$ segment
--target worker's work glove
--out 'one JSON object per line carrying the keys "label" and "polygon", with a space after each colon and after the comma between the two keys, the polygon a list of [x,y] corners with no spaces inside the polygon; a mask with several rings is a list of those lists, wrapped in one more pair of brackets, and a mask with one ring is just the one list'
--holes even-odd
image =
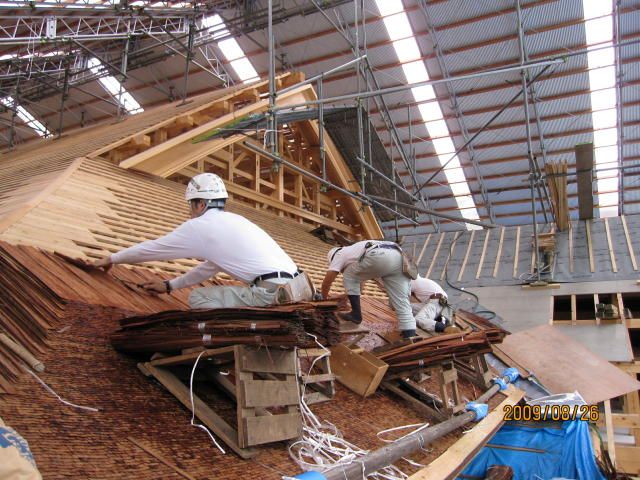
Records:
{"label": "worker's work glove", "polygon": [[447,334],[460,333],[463,331],[458,327],[456,326],[448,326],[444,328],[443,333]]}
{"label": "worker's work glove", "polygon": [[170,288],[167,283],[168,282],[162,281],[151,281],[138,285],[142,288],[149,292],[156,293],[170,293]]}
{"label": "worker's work glove", "polygon": [[113,264],[111,261],[111,258],[112,257],[108,256],[101,259],[94,261],[92,265],[95,268],[102,269],[106,272],[107,272],[112,268]]}

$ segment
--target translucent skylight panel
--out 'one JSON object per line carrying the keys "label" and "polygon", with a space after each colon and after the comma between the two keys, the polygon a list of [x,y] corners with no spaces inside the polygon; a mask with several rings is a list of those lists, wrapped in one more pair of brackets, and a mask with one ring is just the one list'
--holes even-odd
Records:
{"label": "translucent skylight panel", "polygon": [[[220,50],[227,61],[229,61],[232,68],[241,81],[248,83],[259,79],[258,74],[235,38],[229,38],[218,42],[217,46]],[[201,26],[208,29],[207,33],[215,39],[227,36],[229,32],[225,25],[223,20],[217,13],[203,18],[201,22]]]}
{"label": "translucent skylight panel", "polygon": [[388,16],[404,11],[404,7],[401,0],[376,0],[376,4],[380,12],[381,16]]}
{"label": "translucent skylight panel", "polygon": [[455,152],[455,148],[452,141],[449,136],[445,138],[438,138],[432,139],[432,143],[438,155],[444,155],[449,154],[449,156]]}
{"label": "translucent skylight panel", "polygon": [[615,128],[617,124],[617,113],[616,109],[608,108],[610,109],[595,111],[592,114],[593,128],[597,130],[610,128],[614,127]]}
{"label": "translucent skylight panel", "polygon": [[443,120],[435,120],[437,121],[429,122],[425,123],[425,127],[426,127],[430,137],[433,139],[439,137],[449,137],[449,131],[446,122]]}
{"label": "translucent skylight panel", "polygon": [[437,102],[430,102],[418,105],[418,108],[421,114],[423,121],[428,122],[438,120],[443,118],[442,110]]}
{"label": "translucent skylight panel", "polygon": [[[411,88],[415,101],[419,103],[418,109],[427,130],[438,159],[441,165],[446,165],[444,173],[451,188],[459,210],[463,217],[477,220],[479,216],[465,176],[457,157],[451,157],[456,151],[440,106],[437,101],[434,88],[430,85]],[[428,81],[430,77],[425,64],[421,57],[419,48],[409,21],[400,0],[375,0],[379,9],[389,36],[393,43],[396,54],[409,85],[422,82]]]}
{"label": "translucent skylight panel", "polygon": [[613,48],[600,48],[604,46],[612,46],[613,34],[612,2],[600,0],[583,0],[585,34],[590,50],[587,54],[591,95],[594,152],[599,211],[600,217],[618,215],[618,193],[619,171],[609,169],[618,164],[617,100],[615,92],[616,80],[615,57]]}
{"label": "translucent skylight panel", "polygon": [[416,87],[412,88],[411,91],[416,102],[422,102],[436,99],[435,91],[431,85],[423,85],[425,86]]}
{"label": "translucent skylight panel", "polygon": [[469,195],[469,189],[467,185],[464,181],[461,183],[451,183],[450,179],[449,178],[449,174],[447,174],[448,181],[454,196]]}
{"label": "translucent skylight panel", "polygon": [[218,43],[218,46],[227,60],[232,61],[245,56],[244,52],[238,43],[234,38],[229,38]]}
{"label": "translucent skylight panel", "polygon": [[246,82],[252,81],[258,78],[258,74],[249,60],[245,57],[238,59],[231,62],[232,67],[240,79]]}
{"label": "translucent skylight panel", "polygon": [[408,83],[410,84],[427,81],[429,78],[426,68],[422,59],[414,62],[402,64],[402,68]]}
{"label": "translucent skylight panel", "polygon": [[413,61],[420,59],[421,55],[417,44],[414,38],[412,37],[401,40],[395,41],[393,44],[393,46],[400,62],[405,63]]}
{"label": "translucent skylight panel", "polygon": [[[131,94],[127,91],[115,77],[111,76],[102,76],[98,80],[105,90],[110,93],[127,112],[132,115],[143,112],[144,110]],[[96,58],[91,58],[88,63],[89,68],[93,73],[98,74],[103,73],[105,70],[101,62]]]}
{"label": "translucent skylight panel", "polygon": [[390,16],[384,17],[383,21],[384,21],[390,39],[393,41],[404,38],[413,37],[413,32],[407,16],[404,12]]}
{"label": "translucent skylight panel", "polygon": [[10,96],[0,98],[1,103],[10,108],[15,108],[16,114],[20,120],[32,129],[33,129],[36,134],[42,137],[46,137],[51,134],[45,126],[40,121],[36,120],[34,116],[23,107],[19,105],[17,105],[14,98]]}

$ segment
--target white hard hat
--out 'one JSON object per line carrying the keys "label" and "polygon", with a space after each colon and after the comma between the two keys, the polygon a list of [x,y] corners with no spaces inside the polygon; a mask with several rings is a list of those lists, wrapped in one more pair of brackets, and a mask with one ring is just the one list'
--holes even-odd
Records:
{"label": "white hard hat", "polygon": [[218,175],[211,173],[204,173],[195,176],[191,179],[186,188],[185,197],[187,201],[198,199],[212,200],[217,199],[225,199],[229,197],[223,181]]}
{"label": "white hard hat", "polygon": [[343,247],[334,247],[328,252],[327,259],[329,264],[331,264],[332,261],[335,256],[335,254]]}

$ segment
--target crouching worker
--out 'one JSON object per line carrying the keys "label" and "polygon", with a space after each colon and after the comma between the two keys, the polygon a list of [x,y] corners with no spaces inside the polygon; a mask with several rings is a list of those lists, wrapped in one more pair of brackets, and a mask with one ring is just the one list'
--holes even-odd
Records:
{"label": "crouching worker", "polygon": [[399,320],[399,327],[403,337],[408,338],[416,335],[416,323],[412,313],[409,299],[410,293],[410,277],[403,270],[403,257],[399,246],[392,242],[365,240],[346,247],[337,247],[330,250],[328,256],[328,270],[323,281],[322,288],[323,298],[328,298],[331,286],[339,273],[343,273],[343,281],[352,309],[350,314],[342,315],[343,319],[359,324],[362,320],[361,306],[360,299],[362,282],[380,277]]}
{"label": "crouching worker", "polygon": [[419,276],[411,282],[411,298],[419,303],[412,303],[412,311],[414,312],[417,325],[424,330],[431,332],[444,332],[449,333],[460,332],[459,328],[453,326],[453,311],[448,303],[448,297],[446,293],[439,284],[434,281],[424,277]]}
{"label": "crouching worker", "polygon": [[205,173],[194,177],[187,186],[185,196],[190,208],[191,218],[173,231],[163,237],[138,244],[95,262],[94,266],[108,270],[112,264],[133,264],[151,261],[163,261],[181,258],[197,258],[205,261],[183,275],[166,281],[147,282],[143,287],[151,292],[164,293],[198,284],[221,272],[225,272],[233,278],[244,282],[247,286],[218,286],[194,289],[189,296],[190,308],[197,309],[250,306],[260,307],[290,301],[307,301],[313,298],[313,288],[306,274],[300,273],[294,262],[272,238],[262,229],[242,216],[223,211],[228,194],[222,179],[215,174]]}

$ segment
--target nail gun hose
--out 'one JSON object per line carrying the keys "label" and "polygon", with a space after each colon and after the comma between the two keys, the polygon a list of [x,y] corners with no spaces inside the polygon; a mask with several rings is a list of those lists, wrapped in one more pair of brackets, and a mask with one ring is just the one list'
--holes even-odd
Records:
{"label": "nail gun hose", "polygon": [[444,268],[445,277],[445,281],[448,286],[464,294],[467,294],[471,296],[475,299],[475,304],[473,308],[473,313],[483,316],[482,314],[488,315],[483,318],[490,320],[496,317],[497,315],[494,311],[488,310],[476,310],[479,305],[479,297],[474,293],[469,290],[464,289],[456,286],[451,283],[448,278],[448,268],[449,262],[452,257],[453,249],[457,240],[463,233],[455,237],[451,244],[449,248],[449,252],[447,261]]}

